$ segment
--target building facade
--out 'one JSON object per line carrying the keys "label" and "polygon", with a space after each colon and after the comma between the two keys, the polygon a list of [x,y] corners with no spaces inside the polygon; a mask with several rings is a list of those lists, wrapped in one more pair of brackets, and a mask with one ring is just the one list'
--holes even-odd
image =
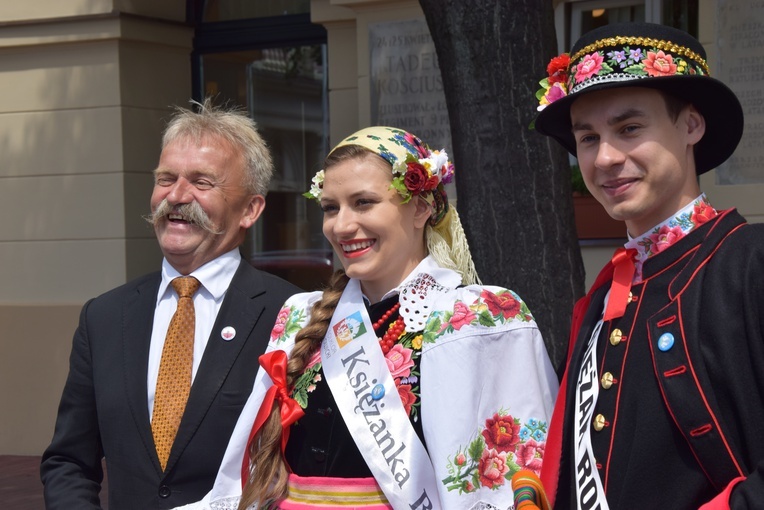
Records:
{"label": "building facade", "polygon": [[[421,29],[423,14],[416,0],[277,0],[252,2],[244,0],[37,0],[33,2],[4,2],[0,7],[0,151],[0,213],[6,219],[0,226],[0,410],[0,454],[40,454],[51,438],[58,401],[68,367],[68,356],[80,309],[86,300],[158,267],[162,257],[151,229],[142,217],[148,213],[153,171],[158,159],[161,130],[174,105],[188,105],[189,99],[208,95],[246,107],[258,123],[274,153],[277,170],[265,215],[246,242],[245,253],[262,266],[284,268],[297,259],[296,270],[331,266],[331,254],[320,233],[320,217],[300,196],[328,148],[348,133],[384,118],[380,105],[385,98],[375,73],[385,55],[372,46],[373,37],[390,29],[407,35]],[[731,45],[719,24],[737,25],[720,14],[721,4],[750,8],[751,0],[556,0],[554,6],[561,50],[604,11],[607,16],[687,24],[707,47],[712,70],[725,61]],[[735,204],[753,221],[764,221],[763,186],[757,175],[731,172],[704,175],[701,184],[718,208]],[[619,239],[603,238],[581,241],[589,279],[610,256]],[[437,91],[428,90],[433,63],[422,55],[417,64],[419,88],[438,109]],[[728,72],[732,80],[757,71],[756,48],[746,49],[740,40],[735,50],[749,60]],[[756,159],[764,151],[752,142],[744,157]],[[751,91],[749,108],[756,113],[758,97]],[[414,38],[422,48],[428,41]]]}

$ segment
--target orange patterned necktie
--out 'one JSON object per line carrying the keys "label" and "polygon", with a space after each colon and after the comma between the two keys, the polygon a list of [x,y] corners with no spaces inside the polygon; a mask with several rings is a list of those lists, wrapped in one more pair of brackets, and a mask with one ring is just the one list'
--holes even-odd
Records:
{"label": "orange patterned necktie", "polygon": [[162,352],[156,389],[151,426],[156,449],[163,472],[164,471],[186,404],[190,390],[192,374],[195,321],[193,295],[200,286],[200,282],[192,277],[179,277],[172,280],[171,284],[179,296],[176,311],[171,320]]}

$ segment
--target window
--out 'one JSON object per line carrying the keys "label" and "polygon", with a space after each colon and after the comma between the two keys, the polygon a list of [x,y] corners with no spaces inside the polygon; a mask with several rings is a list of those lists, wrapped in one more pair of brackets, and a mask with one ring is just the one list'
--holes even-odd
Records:
{"label": "window", "polygon": [[682,29],[697,37],[698,27],[698,0],[568,0],[558,5],[555,10],[555,17],[559,52],[567,51],[581,35],[597,27],[613,23],[635,21],[644,21],[663,24]]}
{"label": "window", "polygon": [[246,108],[271,150],[275,168],[263,215],[249,232],[242,251],[255,265],[286,278],[306,289],[315,288],[333,271],[331,249],[321,232],[321,213],[301,195],[310,187],[310,180],[320,168],[328,148],[328,114],[326,64],[326,36],[324,28],[310,23],[309,2],[292,0],[263,2],[211,0],[191,7],[192,15],[202,18],[197,24],[193,58],[194,83],[193,92],[195,100],[211,95],[215,102],[239,105]]}

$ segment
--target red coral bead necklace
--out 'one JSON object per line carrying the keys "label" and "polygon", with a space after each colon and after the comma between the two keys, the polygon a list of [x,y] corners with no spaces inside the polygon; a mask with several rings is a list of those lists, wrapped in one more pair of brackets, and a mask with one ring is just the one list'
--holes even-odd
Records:
{"label": "red coral bead necklace", "polygon": [[[391,323],[384,335],[379,341],[383,354],[387,354],[393,347],[405,328],[403,317],[399,316],[393,323]],[[375,332],[397,311],[400,306],[400,302],[396,302],[388,311],[384,313],[380,319],[376,321],[373,325]]]}

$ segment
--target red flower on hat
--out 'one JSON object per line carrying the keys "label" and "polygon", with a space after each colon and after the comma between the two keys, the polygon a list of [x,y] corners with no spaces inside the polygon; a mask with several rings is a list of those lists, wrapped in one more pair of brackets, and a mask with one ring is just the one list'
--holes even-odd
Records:
{"label": "red flower on hat", "polygon": [[643,62],[645,70],[650,76],[670,76],[676,74],[677,69],[677,65],[674,63],[672,55],[663,53],[665,52],[661,50],[656,53],[648,51],[647,57]]}
{"label": "red flower on hat", "polygon": [[407,169],[404,178],[404,184],[407,190],[416,195],[424,191],[428,180],[428,173],[424,166],[419,163],[409,162],[407,165]]}
{"label": "red flower on hat", "polygon": [[592,53],[592,54],[584,56],[581,62],[579,62],[576,68],[576,83],[580,83],[598,73],[602,68],[603,58],[604,57],[597,52]]}
{"label": "red flower on hat", "polygon": [[567,80],[567,70],[569,65],[570,59],[569,55],[566,52],[556,57],[552,58],[547,67],[548,81],[550,84],[559,83],[565,83]]}

